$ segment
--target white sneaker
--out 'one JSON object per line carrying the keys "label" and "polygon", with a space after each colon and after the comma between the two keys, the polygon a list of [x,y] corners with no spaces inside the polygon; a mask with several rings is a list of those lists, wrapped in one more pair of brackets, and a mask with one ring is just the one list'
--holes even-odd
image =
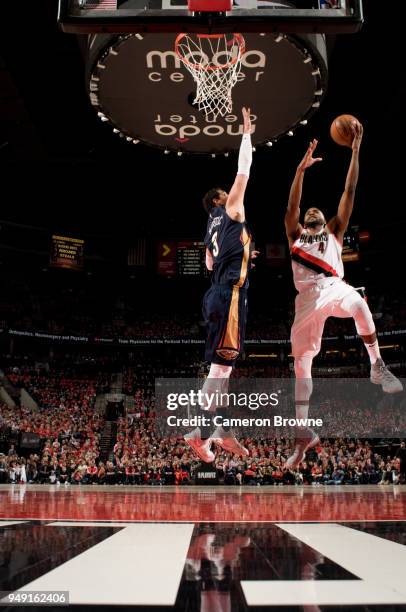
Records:
{"label": "white sneaker", "polygon": [[218,426],[214,432],[211,437],[212,441],[218,445],[227,452],[240,456],[248,456],[249,452],[244,446],[240,444],[235,436],[231,430],[227,431],[224,430],[222,426]]}
{"label": "white sneaker", "polygon": [[201,439],[201,435],[200,428],[197,428],[190,433],[185,435],[184,438],[185,441],[193,450],[203,462],[209,463],[213,462],[215,458],[215,454],[210,450],[211,442],[211,438],[203,440]]}
{"label": "white sneaker", "polygon": [[297,467],[301,463],[305,460],[306,452],[318,444],[320,440],[318,435],[314,431],[309,428],[304,428],[300,433],[295,439],[295,449],[291,456],[287,459],[285,463],[285,467],[289,469],[293,469]]}
{"label": "white sneaker", "polygon": [[395,393],[403,391],[403,385],[390,371],[381,358],[380,358],[371,366],[370,379],[373,384],[382,385],[383,392],[390,393]]}

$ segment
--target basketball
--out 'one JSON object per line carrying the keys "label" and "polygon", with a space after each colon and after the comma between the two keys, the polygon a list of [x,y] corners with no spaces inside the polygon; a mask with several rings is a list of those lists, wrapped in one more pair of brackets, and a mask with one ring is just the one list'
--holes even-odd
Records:
{"label": "basketball", "polygon": [[331,137],[338,145],[350,147],[352,146],[353,136],[351,125],[354,121],[359,123],[359,120],[355,117],[346,113],[335,118],[331,125],[330,132]]}

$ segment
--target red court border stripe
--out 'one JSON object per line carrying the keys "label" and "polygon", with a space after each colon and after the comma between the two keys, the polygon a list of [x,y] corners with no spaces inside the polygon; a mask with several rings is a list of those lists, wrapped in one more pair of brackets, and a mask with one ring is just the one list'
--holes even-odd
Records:
{"label": "red court border stripe", "polygon": [[287,524],[300,524],[304,523],[313,524],[329,523],[333,524],[340,523],[374,523],[376,522],[391,523],[399,522],[406,523],[406,519],[363,519],[359,518],[349,519],[303,520],[212,520],[152,520],[134,519],[126,520],[124,519],[110,520],[101,519],[97,520],[90,519],[52,518],[40,518],[26,518],[22,519],[8,518],[0,519],[0,528],[2,520],[5,522],[14,520],[23,522],[38,521],[55,522],[53,523],[64,522],[71,522],[73,526],[77,522],[84,523],[84,522],[93,523],[104,523],[108,522],[115,523],[136,523],[185,524],[216,523],[227,523],[234,524],[253,523],[257,524],[261,523],[268,524],[280,523]]}

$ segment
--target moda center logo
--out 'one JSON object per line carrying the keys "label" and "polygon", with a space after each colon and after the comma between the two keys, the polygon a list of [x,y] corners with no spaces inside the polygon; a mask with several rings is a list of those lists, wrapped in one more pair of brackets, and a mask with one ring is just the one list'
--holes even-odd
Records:
{"label": "moda center logo", "polygon": [[[185,117],[179,114],[171,114],[164,120],[162,114],[158,113],[154,120],[154,131],[161,136],[176,136],[179,142],[202,133],[209,137],[216,137],[226,134],[230,136],[240,136],[243,132],[243,126],[239,116],[235,114],[229,114],[224,117],[225,126],[216,124],[216,119],[191,113]],[[183,83],[187,80],[191,82],[191,87],[196,86],[187,72],[181,72],[182,63],[175,51],[170,50],[162,51],[156,49],[148,52],[145,56],[146,67],[148,71],[147,76],[152,83],[162,83],[168,80],[174,83]],[[241,62],[242,70],[238,73],[237,82],[244,82],[249,76],[250,82],[259,83],[265,72],[267,57],[265,53],[257,49],[250,49],[243,54]],[[220,65],[226,61],[227,51],[219,51],[212,56],[210,63]],[[208,57],[203,51],[200,55],[201,61],[205,63],[210,62]],[[252,133],[255,133],[255,122],[257,117],[251,114],[252,128]],[[200,124],[202,120],[208,125],[203,126],[197,125],[198,120]],[[244,68],[249,72],[244,72]]]}

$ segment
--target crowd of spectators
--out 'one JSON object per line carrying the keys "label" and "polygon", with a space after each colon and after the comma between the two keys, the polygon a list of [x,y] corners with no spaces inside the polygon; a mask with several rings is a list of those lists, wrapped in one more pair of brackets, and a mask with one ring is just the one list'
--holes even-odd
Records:
{"label": "crowd of spectators", "polygon": [[[8,436],[1,442],[3,451],[0,455],[0,482],[46,483],[66,486],[80,484],[139,485],[193,484],[200,462],[179,434],[162,436],[156,426],[155,402],[153,395],[139,389],[133,395],[134,403],[131,413],[119,418],[116,441],[107,459],[100,457],[99,442],[104,419],[94,413],[92,383],[68,381],[64,385],[60,384],[60,396],[54,389],[46,391],[37,386],[44,399],[37,409],[0,405],[0,417],[3,430],[8,427]],[[404,477],[400,459],[403,455],[403,472],[405,464],[405,449],[396,439],[387,440],[344,437],[338,433],[333,437],[323,438],[321,443],[308,453],[304,462],[295,470],[286,469],[285,463],[293,448],[293,439],[286,437],[263,438],[260,433],[241,438],[250,453],[248,458],[227,455],[218,446],[215,464],[218,481],[227,485],[300,485],[375,484],[379,485],[398,484]],[[41,450],[34,453],[17,453],[18,436],[19,432],[34,432],[42,438]],[[358,409],[354,409],[347,418],[357,418]],[[332,404],[331,409],[336,412],[339,408]],[[359,427],[365,414],[359,416]],[[343,415],[338,414],[339,421],[343,421]]]}
{"label": "crowd of spectators", "polygon": [[[39,372],[28,367],[13,367],[7,377],[12,385],[25,388],[34,402],[24,402],[11,406],[3,402],[0,406],[0,422],[3,448],[7,443],[6,453],[0,456],[0,481],[18,482],[62,482],[79,481],[88,468],[95,466],[100,455],[99,444],[105,418],[95,412],[96,389],[100,384],[100,380],[83,377],[72,378],[72,373],[61,371]],[[26,457],[16,451],[20,433],[36,434],[41,441],[41,450]]]}
{"label": "crowd of spectators", "polygon": [[[177,485],[192,484],[200,463],[181,437],[161,438],[154,434],[152,422],[147,418],[137,427],[121,422],[119,435],[111,459],[104,461],[98,459],[97,437],[88,437],[81,444],[74,436],[60,443],[57,439],[47,438],[40,454],[33,453],[26,457],[18,456],[13,444],[5,454],[0,454],[0,483],[43,483],[59,485],[92,484],[127,485]],[[367,440],[335,439],[325,439],[307,455],[306,460],[295,470],[286,469],[285,462],[292,450],[291,441],[284,439],[252,439],[244,439],[250,454],[248,458],[233,457],[218,449],[215,465],[219,482],[228,485],[304,485],[375,484],[380,485],[399,484],[405,478],[403,462],[403,475],[400,458],[405,455],[404,445],[393,444],[375,445]]]}
{"label": "crowd of spectators", "polygon": [[[0,404],[0,482],[13,482],[69,484],[147,484],[152,485],[193,483],[200,463],[179,433],[171,435],[162,432],[157,426],[157,401],[155,397],[155,379],[161,377],[199,379],[206,372],[192,348],[181,353],[162,354],[160,359],[144,352],[132,365],[126,364],[121,368],[122,390],[131,400],[124,415],[117,419],[117,436],[107,454],[101,455],[100,442],[105,422],[105,414],[95,409],[96,394],[108,391],[110,385],[112,365],[105,360],[86,360],[79,364],[76,359],[63,367],[26,360],[23,365],[9,360],[4,370],[7,382],[16,388],[25,388],[35,403]],[[228,484],[282,485],[293,484],[325,485],[340,484],[397,484],[404,476],[400,476],[399,440],[403,438],[406,430],[406,407],[402,398],[397,401],[371,385],[364,403],[355,393],[343,406],[338,399],[348,392],[345,380],[336,380],[333,385],[344,385],[328,400],[309,416],[322,417],[326,425],[321,444],[308,454],[304,463],[295,472],[285,468],[286,459],[293,451],[292,431],[281,430],[265,433],[263,429],[236,432],[249,451],[249,457],[244,459],[226,454],[217,448],[215,465],[219,481]],[[233,374],[235,378],[271,379],[292,378],[292,367],[266,361],[255,363],[241,361]],[[41,441],[40,448],[34,452],[22,452],[18,445],[21,433],[37,434]]]}
{"label": "crowd of spectators", "polygon": [[[44,289],[35,291],[28,285],[9,286],[0,301],[0,328],[24,331],[39,331],[56,334],[74,334],[82,336],[115,337],[142,339],[175,339],[203,337],[204,333],[200,302],[205,286],[190,295],[187,309],[179,298],[180,288],[165,294],[165,302],[168,307],[160,312],[158,305],[151,310],[136,291],[119,296],[105,292],[104,288],[91,286],[86,289],[83,285],[75,289],[64,287],[54,291],[48,286]],[[288,339],[294,315],[294,293],[289,281],[289,290],[278,291],[278,302],[271,302],[255,299],[251,306],[251,314],[247,328],[247,338],[254,340],[281,340]],[[391,331],[401,328],[406,318],[406,298],[401,294],[389,291],[384,294],[369,295],[369,303],[379,330]],[[329,319],[326,324],[325,336],[355,335],[355,328],[352,320]]]}
{"label": "crowd of spectators", "polygon": [[5,289],[0,300],[0,328],[31,332],[38,331],[53,334],[70,334],[88,337],[175,338],[199,337],[201,330],[200,301],[196,300],[197,310],[193,313],[188,309],[185,313],[178,308],[174,309],[169,316],[166,308],[161,313],[155,308],[151,311],[147,304],[142,304],[139,295],[134,289],[127,295],[119,296],[105,290],[104,284],[74,287],[53,287],[51,283],[41,289],[37,286],[34,290],[29,284],[20,283],[16,285],[12,284]]}

